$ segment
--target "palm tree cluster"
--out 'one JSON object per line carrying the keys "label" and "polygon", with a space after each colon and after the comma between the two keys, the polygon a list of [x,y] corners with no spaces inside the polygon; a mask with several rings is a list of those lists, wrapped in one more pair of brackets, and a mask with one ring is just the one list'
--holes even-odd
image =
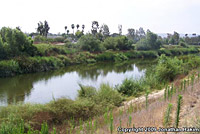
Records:
{"label": "palm tree cluster", "polygon": [[39,34],[44,36],[47,37],[48,32],[50,28],[47,21],[45,19],[44,24],[40,21],[38,24],[37,31],[38,33],[39,31]]}
{"label": "palm tree cluster", "polygon": [[[74,24],[71,24],[71,27],[73,31],[73,35],[74,34],[74,30],[75,26]],[[66,32],[68,33],[66,34],[69,34],[69,30],[67,28],[69,27],[66,26],[64,27]],[[83,23],[82,28],[82,32],[84,32],[85,25]],[[80,26],[79,24],[76,25],[77,30],[77,32]]]}

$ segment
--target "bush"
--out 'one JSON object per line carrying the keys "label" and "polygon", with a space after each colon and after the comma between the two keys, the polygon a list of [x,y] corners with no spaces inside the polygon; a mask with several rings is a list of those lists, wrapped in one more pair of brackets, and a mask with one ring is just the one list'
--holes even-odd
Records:
{"label": "bush", "polygon": [[118,62],[116,61],[121,61],[128,60],[127,56],[126,56],[122,53],[117,53],[113,56],[116,56],[114,57],[114,61]]}
{"label": "bush", "polygon": [[64,42],[65,38],[63,37],[58,37],[54,38],[52,43],[55,42],[65,43]]}
{"label": "bush", "polygon": [[97,61],[104,61],[111,60],[109,61],[114,60],[115,56],[115,53],[111,51],[106,51],[102,53],[97,55],[96,58]]}
{"label": "bush", "polygon": [[102,44],[107,50],[111,50],[109,49],[113,50],[116,50],[117,48],[117,43],[115,38],[113,37],[110,37],[106,38]]}
{"label": "bush", "polygon": [[146,39],[142,39],[136,43],[135,48],[137,50],[150,50],[151,48],[148,43]]}
{"label": "bush", "polygon": [[145,91],[145,88],[143,79],[139,80],[135,80],[132,78],[128,78],[124,80],[121,85],[117,87],[117,90],[118,92],[128,96],[139,96],[137,95],[141,94],[141,92]]}
{"label": "bush", "polygon": [[47,42],[47,38],[43,36],[39,35],[38,35],[34,37],[34,42]]}
{"label": "bush", "polygon": [[161,55],[159,59],[158,63],[156,67],[156,70],[155,75],[157,76],[159,81],[172,81],[175,77],[176,76],[182,72],[181,67],[183,62],[177,58],[175,57],[176,58],[171,58],[164,56],[166,55]]}
{"label": "bush", "polygon": [[94,98],[95,104],[99,104],[105,108],[108,107],[120,106],[123,100],[123,98],[120,93],[115,90],[107,84],[102,84],[98,90],[98,91],[95,97]]}
{"label": "bush", "polygon": [[128,40],[129,39],[125,36],[120,36],[116,37],[110,37],[106,38],[102,44],[108,51],[110,49],[115,50],[129,50],[133,48],[132,46],[132,42]]}
{"label": "bush", "polygon": [[96,94],[97,92],[95,88],[90,86],[84,86],[80,84],[79,83],[80,89],[79,91],[78,89],[78,97],[81,98],[89,98],[89,99],[93,98]]}
{"label": "bush", "polygon": [[179,46],[186,48],[188,48],[188,45],[184,42],[179,42]]}
{"label": "bush", "polygon": [[81,50],[83,50],[93,52],[98,52],[104,50],[103,46],[101,44],[100,40],[96,39],[95,36],[94,36],[90,34],[88,34],[81,36],[81,37],[78,41],[78,45],[80,46]]}
{"label": "bush", "polygon": [[7,54],[6,57],[12,57],[22,55],[26,55],[35,56],[33,55],[37,54],[37,50],[33,45],[33,39],[32,41],[31,37],[28,37],[22,32],[20,30],[14,29],[3,27],[0,31],[0,46],[1,51],[8,51],[4,54]]}
{"label": "bush", "polygon": [[7,61],[0,61],[0,77],[14,76],[15,75],[18,73],[19,73],[19,66],[18,62],[17,62],[13,60],[9,60]]}
{"label": "bush", "polygon": [[155,50],[160,48],[162,44],[160,43],[162,42],[157,39],[157,35],[151,32],[147,32],[146,38],[142,39],[136,43],[136,47],[135,45],[136,50]]}
{"label": "bush", "polygon": [[94,102],[97,105],[101,105],[101,107],[105,108],[110,107],[110,108],[115,106],[119,106],[122,103],[123,99],[123,98],[120,93],[119,93],[114,89],[107,84],[101,84],[99,89],[95,89],[94,87],[84,86],[80,85],[81,89],[79,90],[78,91],[78,97],[82,99],[85,98],[89,99],[89,100]]}

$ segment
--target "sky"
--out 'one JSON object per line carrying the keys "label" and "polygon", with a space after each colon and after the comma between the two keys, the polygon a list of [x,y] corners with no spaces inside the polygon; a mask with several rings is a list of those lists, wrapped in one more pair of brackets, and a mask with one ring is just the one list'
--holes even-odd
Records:
{"label": "sky", "polygon": [[4,26],[14,28],[17,26],[20,26],[23,32],[36,32],[37,22],[47,20],[49,24],[50,28],[49,33],[64,33],[65,31],[64,27],[67,26],[72,33],[71,24],[85,25],[85,33],[91,30],[92,21],[98,21],[100,25],[107,24],[109,28],[111,33],[118,32],[118,25],[121,24],[123,30],[122,34],[127,34],[127,29],[130,28],[139,29],[139,27],[143,27],[145,30],[149,29],[153,32],[158,33],[173,33],[175,30],[179,33],[195,33],[200,34],[200,19],[199,15],[200,11],[200,0],[0,0],[1,5],[0,10],[0,28]]}

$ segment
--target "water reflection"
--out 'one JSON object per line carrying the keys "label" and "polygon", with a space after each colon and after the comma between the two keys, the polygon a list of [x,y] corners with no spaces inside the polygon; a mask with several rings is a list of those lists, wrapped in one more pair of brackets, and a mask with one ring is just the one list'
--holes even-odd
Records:
{"label": "water reflection", "polygon": [[120,84],[125,77],[130,77],[139,78],[145,74],[145,69],[150,65],[154,63],[154,62],[147,60],[148,61],[142,60],[136,61],[130,61],[118,63],[111,62],[94,64],[92,65],[80,65],[72,66],[62,69],[55,71],[21,75],[10,78],[0,78],[0,105],[5,105],[13,103],[21,102],[44,103],[51,101],[53,97],[58,98],[63,96],[68,97],[72,99],[76,98],[78,88],[79,90],[78,82],[85,85],[89,85],[97,87],[102,83],[108,83],[112,85]]}

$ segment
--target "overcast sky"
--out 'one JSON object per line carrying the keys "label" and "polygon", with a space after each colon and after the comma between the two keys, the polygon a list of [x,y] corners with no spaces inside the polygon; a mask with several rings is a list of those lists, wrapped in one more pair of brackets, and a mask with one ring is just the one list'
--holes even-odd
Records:
{"label": "overcast sky", "polygon": [[78,24],[80,25],[85,24],[86,28],[86,32],[91,29],[91,22],[96,19],[100,25],[104,23],[108,25],[111,33],[118,32],[118,24],[122,24],[123,34],[127,34],[127,29],[130,28],[139,29],[137,28],[142,27],[146,30],[147,28],[156,33],[171,33],[174,31],[181,33],[195,33],[200,34],[200,0],[97,0],[31,0],[0,0],[1,7],[0,8],[0,27],[4,26],[8,26],[14,28],[17,26],[20,26],[24,32],[36,32],[37,22],[47,20],[49,24],[51,33],[61,33],[65,32],[64,26],[68,26],[71,33],[71,24]]}

